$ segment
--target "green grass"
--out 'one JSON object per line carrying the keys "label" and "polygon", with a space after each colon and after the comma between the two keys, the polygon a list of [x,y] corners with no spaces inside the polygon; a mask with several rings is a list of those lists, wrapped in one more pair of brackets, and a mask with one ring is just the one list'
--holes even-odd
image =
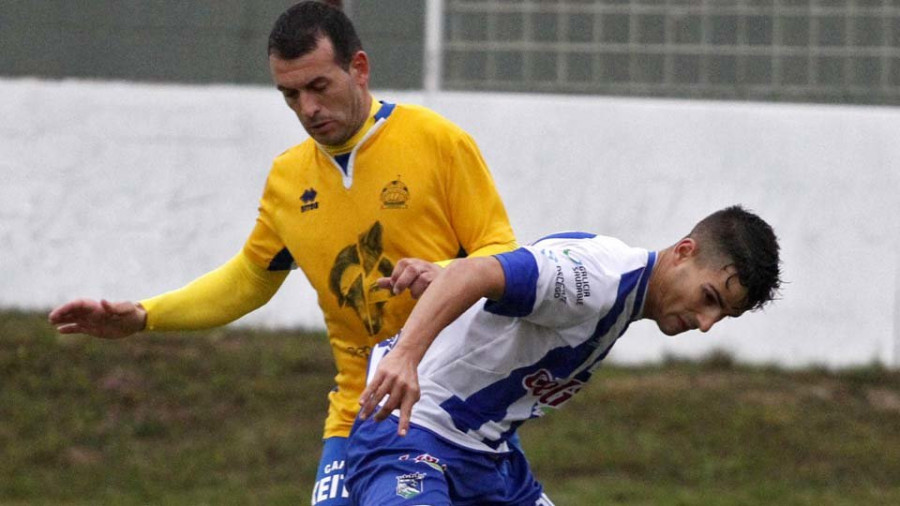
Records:
{"label": "green grass", "polygon": [[[0,315],[0,505],[185,504],[307,504],[320,449],[321,429],[334,370],[324,335],[294,331],[271,332],[230,329],[188,334],[149,334],[114,342],[82,337],[58,337],[41,315],[6,311]],[[699,363],[671,361],[656,367],[601,369],[587,388],[561,411],[522,427],[522,440],[536,473],[557,505],[900,505],[900,373],[875,366],[835,372],[821,369],[795,371],[744,367],[719,354]]]}

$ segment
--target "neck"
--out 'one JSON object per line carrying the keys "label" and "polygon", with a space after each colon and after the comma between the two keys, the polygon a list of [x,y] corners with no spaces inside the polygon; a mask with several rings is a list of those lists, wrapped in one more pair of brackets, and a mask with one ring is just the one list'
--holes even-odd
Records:
{"label": "neck", "polygon": [[372,112],[374,101],[371,95],[368,91],[364,91],[360,109],[360,118],[358,118],[357,127],[357,134],[363,128],[369,118],[375,114]]}
{"label": "neck", "polygon": [[319,145],[328,153],[333,156],[344,154],[350,152],[360,141],[374,124],[374,116],[378,111],[380,104],[374,100],[370,94],[366,93],[360,110],[366,113],[361,115],[354,134],[348,140],[341,144],[332,146],[328,145]]}
{"label": "neck", "polygon": [[665,275],[667,263],[672,252],[672,247],[657,252],[657,256],[655,264],[648,283],[642,315],[642,318],[646,318],[654,320],[659,316],[659,309],[660,297],[662,289],[662,279]]}

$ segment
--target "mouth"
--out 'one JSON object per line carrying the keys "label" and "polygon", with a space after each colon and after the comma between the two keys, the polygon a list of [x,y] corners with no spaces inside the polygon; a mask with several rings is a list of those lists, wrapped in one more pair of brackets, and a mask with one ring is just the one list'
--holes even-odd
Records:
{"label": "mouth", "polygon": [[312,129],[319,130],[327,128],[331,123],[330,119],[325,121],[319,122],[311,126]]}
{"label": "mouth", "polygon": [[312,132],[321,132],[328,129],[333,124],[333,120],[322,120],[308,125],[307,129]]}

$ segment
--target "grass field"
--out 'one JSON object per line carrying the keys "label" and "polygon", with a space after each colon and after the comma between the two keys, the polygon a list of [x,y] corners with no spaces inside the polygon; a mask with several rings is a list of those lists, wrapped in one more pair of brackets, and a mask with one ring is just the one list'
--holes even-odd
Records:
{"label": "grass field", "polygon": [[[150,334],[115,343],[80,337],[58,337],[41,314],[0,311],[0,505],[196,504],[307,504],[320,448],[320,433],[333,367],[323,335],[298,332],[267,332],[232,329],[190,334]],[[714,356],[698,363],[672,362],[655,367],[602,369],[587,388],[561,411],[522,427],[522,440],[534,468],[557,505],[900,505],[900,373],[875,366],[837,372],[818,369],[797,371],[739,366],[724,356]]]}

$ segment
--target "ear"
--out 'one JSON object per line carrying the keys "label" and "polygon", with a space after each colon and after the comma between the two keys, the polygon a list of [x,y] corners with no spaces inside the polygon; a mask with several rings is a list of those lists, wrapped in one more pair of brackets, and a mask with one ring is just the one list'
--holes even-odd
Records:
{"label": "ear", "polygon": [[350,71],[359,86],[367,86],[369,78],[369,74],[370,70],[369,66],[368,57],[365,52],[360,50],[355,53],[352,58],[350,64]]}
{"label": "ear", "polygon": [[698,244],[694,239],[688,237],[680,240],[673,248],[673,258],[676,264],[677,264],[695,257],[699,251]]}

